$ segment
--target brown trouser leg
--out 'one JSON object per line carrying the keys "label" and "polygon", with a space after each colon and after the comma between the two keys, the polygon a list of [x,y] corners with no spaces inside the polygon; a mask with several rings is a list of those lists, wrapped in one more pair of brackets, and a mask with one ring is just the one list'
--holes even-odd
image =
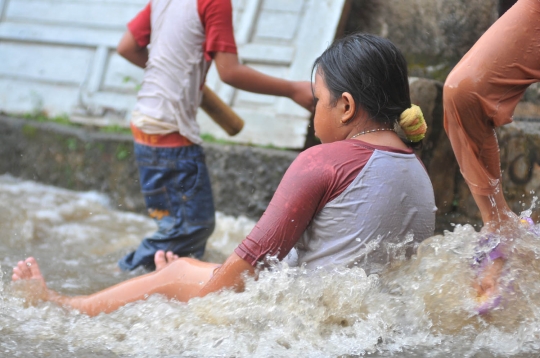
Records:
{"label": "brown trouser leg", "polygon": [[444,106],[445,127],[463,175],[481,210],[485,222],[487,217],[479,202],[479,197],[498,196],[503,201],[502,206],[507,206],[500,190],[500,166],[499,149],[494,128],[511,122],[514,109],[529,85],[540,80],[540,0],[520,0],[493,24],[456,66],[446,80],[443,94]]}

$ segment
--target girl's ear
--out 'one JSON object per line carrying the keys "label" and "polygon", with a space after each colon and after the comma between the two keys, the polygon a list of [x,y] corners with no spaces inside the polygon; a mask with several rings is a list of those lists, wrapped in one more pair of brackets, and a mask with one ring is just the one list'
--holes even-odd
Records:
{"label": "girl's ear", "polygon": [[341,123],[345,124],[349,122],[353,117],[356,111],[356,106],[353,98],[351,94],[347,92],[344,92],[341,97],[340,99],[342,112],[341,115]]}

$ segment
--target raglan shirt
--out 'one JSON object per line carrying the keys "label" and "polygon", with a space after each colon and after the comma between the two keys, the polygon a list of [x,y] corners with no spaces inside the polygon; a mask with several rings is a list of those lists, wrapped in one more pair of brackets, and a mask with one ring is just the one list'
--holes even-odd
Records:
{"label": "raglan shirt", "polygon": [[[298,258],[294,264],[304,264],[309,268],[333,265],[350,266],[358,262],[369,272],[374,272],[386,263],[387,256],[382,246],[403,241],[407,235],[412,235],[415,241],[419,242],[432,235],[434,230],[436,210],[432,185],[424,167],[411,149],[406,150],[370,144],[353,139],[315,146],[301,153],[286,172],[267,209],[251,232],[236,249],[235,253],[255,267],[269,255],[282,259],[295,247]],[[372,265],[364,266],[369,255]]]}
{"label": "raglan shirt", "polygon": [[147,134],[164,134],[178,131],[194,143],[201,144],[200,129],[196,121],[196,115],[202,96],[201,90],[204,84],[205,77],[215,52],[237,53],[232,21],[232,6],[230,0],[152,0],[127,26],[139,47],[149,47],[149,57],[134,112],[144,114],[132,119],[133,124]]}

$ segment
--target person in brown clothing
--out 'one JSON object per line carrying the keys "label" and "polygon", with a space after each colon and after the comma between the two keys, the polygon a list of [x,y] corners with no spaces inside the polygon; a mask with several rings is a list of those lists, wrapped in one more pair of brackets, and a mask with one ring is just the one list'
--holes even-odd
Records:
{"label": "person in brown clothing", "polygon": [[[502,237],[507,236],[500,229],[518,223],[518,218],[511,210],[504,197],[501,182],[501,174],[499,150],[495,128],[511,122],[514,110],[529,85],[540,81],[540,0],[519,0],[493,24],[453,69],[445,83],[443,95],[444,109],[444,124],[462,173],[480,210],[484,226],[483,233],[497,233]],[[480,294],[490,294],[497,290],[496,283],[505,261],[504,247],[498,247],[499,255],[486,255],[493,261],[485,267],[478,289]]]}

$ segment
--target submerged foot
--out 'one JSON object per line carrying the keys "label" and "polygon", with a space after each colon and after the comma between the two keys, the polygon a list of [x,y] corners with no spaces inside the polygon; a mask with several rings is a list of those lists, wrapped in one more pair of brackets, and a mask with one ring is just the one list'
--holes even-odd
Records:
{"label": "submerged foot", "polygon": [[162,250],[160,250],[155,253],[154,260],[154,262],[156,267],[156,271],[158,271],[179,258],[179,256],[175,254],[171,251],[166,252]]}
{"label": "submerged foot", "polygon": [[500,280],[505,262],[507,261],[502,258],[498,258],[490,262],[486,263],[478,278],[478,283],[475,284],[475,288],[477,292],[477,297],[476,299],[478,303],[477,310],[479,314],[484,314],[499,306],[501,298],[501,293]]}

